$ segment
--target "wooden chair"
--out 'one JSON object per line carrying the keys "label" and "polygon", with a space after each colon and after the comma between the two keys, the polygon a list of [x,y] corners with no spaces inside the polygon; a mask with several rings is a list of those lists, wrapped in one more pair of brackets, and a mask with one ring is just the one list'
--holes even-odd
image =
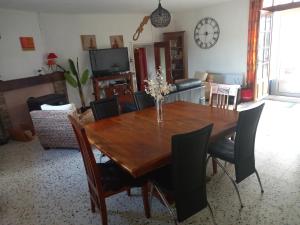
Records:
{"label": "wooden chair", "polygon": [[101,213],[102,221],[102,225],[108,225],[107,216],[107,211],[106,206],[105,199],[111,196],[130,189],[132,187],[142,187],[142,191],[145,213],[146,217],[149,218],[150,216],[150,211],[148,197],[148,188],[147,179],[143,178],[135,179],[129,174],[123,170],[112,161],[105,163],[96,163],[94,155],[90,144],[87,138],[85,130],[76,120],[76,119],[69,115],[68,117],[71,123],[79,145],[85,167],[87,178],[90,195],[91,207],[92,212],[95,212],[95,207],[97,207]]}
{"label": "wooden chair", "polygon": [[232,109],[236,111],[237,109],[237,100],[239,93],[239,88],[235,85],[214,84],[213,84],[212,83],[210,93],[209,104],[210,106],[219,108],[224,109],[230,109],[230,96],[232,96],[233,100]]}

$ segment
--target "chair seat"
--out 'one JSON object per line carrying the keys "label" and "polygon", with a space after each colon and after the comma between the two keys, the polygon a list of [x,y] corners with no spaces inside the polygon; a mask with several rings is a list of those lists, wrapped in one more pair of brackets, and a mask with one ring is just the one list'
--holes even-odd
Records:
{"label": "chair seat", "polygon": [[225,138],[223,139],[210,145],[209,146],[208,153],[213,157],[230,162],[230,163],[234,163],[234,142],[228,139],[229,138]]}
{"label": "chair seat", "polygon": [[150,175],[150,178],[153,183],[159,186],[161,190],[165,193],[167,193],[172,196],[174,192],[174,186],[172,180],[172,176],[171,165],[169,165],[158,169]]}
{"label": "chair seat", "polygon": [[102,172],[101,180],[103,184],[104,191],[116,191],[126,186],[136,187],[140,187],[145,182],[145,178],[140,178],[136,179],[131,176],[130,174],[123,170],[116,164],[112,161],[111,160],[105,163],[98,163],[97,166],[101,168],[101,174]]}

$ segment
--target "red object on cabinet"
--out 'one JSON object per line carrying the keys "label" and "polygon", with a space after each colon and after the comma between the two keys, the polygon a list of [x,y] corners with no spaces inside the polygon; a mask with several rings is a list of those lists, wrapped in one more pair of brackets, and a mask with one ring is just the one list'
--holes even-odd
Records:
{"label": "red object on cabinet", "polygon": [[250,88],[245,88],[241,90],[241,98],[243,102],[250,101],[254,100],[253,99],[253,90]]}

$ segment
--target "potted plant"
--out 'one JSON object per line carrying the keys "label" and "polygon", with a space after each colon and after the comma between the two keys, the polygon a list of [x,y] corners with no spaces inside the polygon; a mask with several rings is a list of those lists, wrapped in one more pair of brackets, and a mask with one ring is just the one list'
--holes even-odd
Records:
{"label": "potted plant", "polygon": [[89,70],[87,69],[86,69],[80,74],[78,61],[78,57],[77,56],[76,67],[75,66],[74,61],[71,59],[68,60],[69,64],[69,70],[64,73],[66,81],[73,87],[78,89],[79,94],[81,102],[81,109],[84,111],[86,107],[84,96],[82,88],[87,82],[90,76],[89,74]]}

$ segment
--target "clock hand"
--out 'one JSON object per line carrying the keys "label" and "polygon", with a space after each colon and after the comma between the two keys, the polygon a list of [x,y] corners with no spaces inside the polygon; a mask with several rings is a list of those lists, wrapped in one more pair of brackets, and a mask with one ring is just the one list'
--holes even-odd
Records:
{"label": "clock hand", "polygon": [[203,33],[199,33],[199,35],[203,35],[207,36],[211,34],[217,33],[219,32],[207,32]]}

